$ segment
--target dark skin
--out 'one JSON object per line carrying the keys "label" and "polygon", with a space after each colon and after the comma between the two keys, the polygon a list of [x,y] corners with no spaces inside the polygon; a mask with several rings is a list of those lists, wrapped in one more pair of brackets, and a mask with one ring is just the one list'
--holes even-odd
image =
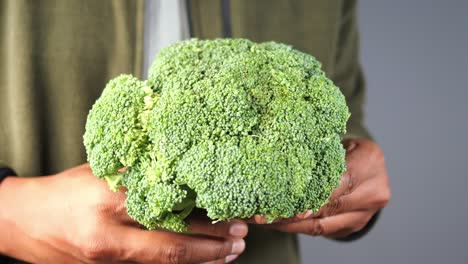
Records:
{"label": "dark skin", "polygon": [[142,229],[140,225],[128,216],[124,205],[126,197],[124,190],[117,192],[110,191],[105,181],[97,179],[92,173],[88,163],[48,177],[26,178],[7,177],[0,186],[0,246],[0,254],[4,254],[33,263],[75,264],[80,263],[98,264],[117,263],[224,263],[232,260],[244,251],[245,244],[242,238],[247,235],[247,226],[243,221],[237,220],[212,224],[210,220],[205,218],[193,218],[189,220],[191,235],[158,230],[150,231]]}
{"label": "dark skin", "polygon": [[[329,238],[342,238],[360,230],[366,225],[374,214],[379,210],[385,207],[391,198],[391,192],[386,170],[384,155],[379,146],[373,142],[367,139],[351,139],[343,141],[343,144],[346,149],[346,159],[347,171],[343,174],[338,188],[334,190],[328,203],[315,213],[308,211],[288,219],[278,219],[272,224],[266,227],[285,232],[306,234],[314,236],[323,236]],[[257,216],[248,222],[260,224],[265,224],[266,220],[261,216]]]}
{"label": "dark skin", "polygon": [[[191,235],[174,233],[160,230],[152,231],[145,230],[127,215],[124,204],[126,197],[123,190],[116,193],[109,190],[105,182],[94,177],[88,163],[49,177],[33,178],[21,178],[7,177],[0,186],[0,254],[5,254],[34,263],[88,263],[92,264],[123,263],[223,263],[231,261],[243,252],[245,245],[243,239],[247,234],[247,226],[244,221],[236,220],[212,224],[208,218],[194,217],[189,220]],[[288,219],[280,219],[265,227],[291,233],[299,233],[332,238],[344,237],[363,228],[375,212],[384,207],[390,199],[390,188],[386,172],[384,156],[378,145],[367,139],[345,140],[347,171],[342,177],[339,187],[332,193],[331,200],[317,213],[306,212]],[[265,224],[264,218],[258,216],[248,222]],[[22,206],[17,206],[20,197]]]}

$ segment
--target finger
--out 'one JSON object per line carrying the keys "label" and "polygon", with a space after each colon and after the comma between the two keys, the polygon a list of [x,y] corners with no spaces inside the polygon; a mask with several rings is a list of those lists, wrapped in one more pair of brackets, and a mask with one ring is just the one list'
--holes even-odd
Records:
{"label": "finger", "polygon": [[[114,192],[110,190],[106,189],[106,192],[101,196],[101,201],[104,201],[105,206],[102,206],[102,208],[99,208],[101,213],[108,219],[114,222],[114,223],[130,225],[130,226],[141,227],[141,226],[137,221],[133,219],[129,216],[127,211],[126,204],[127,195],[123,189],[118,192]],[[106,184],[104,181],[102,184]],[[107,186],[102,188],[108,188]]]}
{"label": "finger", "polygon": [[219,264],[230,263],[236,259],[237,259],[239,255],[230,255],[223,259],[219,259],[214,261],[205,262],[201,264]]}
{"label": "finger", "polygon": [[321,219],[321,223],[323,230],[322,236],[330,238],[338,238],[345,237],[364,228],[371,218],[375,211],[357,211],[325,218]]}
{"label": "finger", "polygon": [[239,255],[231,255],[227,256],[227,257],[223,259],[219,259],[214,261],[204,262],[200,264],[219,264],[230,263],[235,260],[238,256]]}
{"label": "finger", "polygon": [[229,263],[233,261],[239,257],[239,255],[230,255],[225,258],[225,263]]}
{"label": "finger", "polygon": [[264,216],[258,215],[246,221],[247,223],[252,224],[265,225],[267,226],[277,224],[286,224],[294,222],[301,221],[307,218],[311,218],[316,216],[315,215],[311,210],[308,210],[304,212],[287,218],[277,218],[273,221],[272,222],[268,222],[268,221]]}
{"label": "finger", "polygon": [[342,234],[349,234],[362,229],[369,220],[372,215],[372,213],[368,211],[356,211],[329,217],[316,219],[308,219],[296,222],[285,224],[275,224],[270,226],[277,230],[290,233],[302,233],[314,236],[322,235],[327,237],[331,235],[339,233]]}
{"label": "finger", "polygon": [[265,216],[261,215],[254,215],[253,217],[246,219],[244,219],[245,222],[249,224],[267,224],[268,221],[267,220]]}
{"label": "finger", "polygon": [[356,166],[355,164],[361,164],[362,154],[363,151],[362,148],[357,140],[348,140],[344,142],[344,146],[346,150],[346,161],[347,171],[343,173],[338,186],[332,193],[330,199],[331,200],[335,199],[343,195],[349,194],[359,186],[364,180],[368,178],[364,172],[363,174],[363,165]]}
{"label": "finger", "polygon": [[342,143],[344,148],[345,148],[346,152],[350,152],[354,150],[354,149],[357,145],[358,140],[354,139],[344,139]]}
{"label": "finger", "polygon": [[226,263],[225,259],[219,259],[219,260],[204,262],[200,264],[222,264]]}
{"label": "finger", "polygon": [[360,177],[366,177],[364,176],[372,177],[380,173],[382,173],[382,169],[385,170],[385,160],[384,155],[382,151],[378,146],[378,145],[371,141],[363,139],[355,139],[351,141],[355,144],[351,151],[347,151],[346,156],[346,162],[347,170],[357,175],[364,174]]}
{"label": "finger", "polygon": [[121,240],[122,257],[126,260],[134,261],[145,264],[148,263],[199,263],[221,259],[225,259],[228,255],[239,255],[245,250],[245,244],[244,240],[237,238],[226,239],[202,237],[164,231],[150,231],[127,227],[120,231],[120,234],[126,234]]}
{"label": "finger", "polygon": [[202,218],[192,218],[188,220],[189,224],[189,230],[194,233],[207,235],[211,236],[226,237],[237,237],[241,238],[246,236],[248,232],[248,227],[246,223],[240,220],[235,220],[219,222],[213,224],[210,220]]}
{"label": "finger", "polygon": [[257,224],[268,224],[268,219],[263,215],[253,215],[255,216],[251,219],[252,223]]}
{"label": "finger", "polygon": [[367,206],[366,195],[361,192],[355,192],[348,195],[343,196],[333,199],[323,206],[314,216],[316,218],[321,218],[336,215],[347,212],[355,211],[360,209],[364,209]]}
{"label": "finger", "polygon": [[326,217],[348,212],[363,210],[379,209],[383,207],[388,200],[387,195],[389,188],[386,187],[386,179],[377,178],[369,180],[362,184],[352,193],[335,198],[333,198],[316,213],[313,217]]}
{"label": "finger", "polygon": [[330,197],[330,200],[332,200],[342,196],[350,193],[355,190],[358,186],[360,182],[358,181],[360,180],[358,176],[348,170],[341,177],[340,183],[339,183],[338,187],[334,190],[333,191]]}
{"label": "finger", "polygon": [[279,217],[272,220],[273,219],[268,219],[266,216],[262,215],[253,215],[255,216],[245,220],[243,220],[247,223],[252,224],[261,224],[259,225],[269,224],[278,223],[286,221],[292,221],[297,219],[297,216],[293,216],[289,218],[283,218]]}

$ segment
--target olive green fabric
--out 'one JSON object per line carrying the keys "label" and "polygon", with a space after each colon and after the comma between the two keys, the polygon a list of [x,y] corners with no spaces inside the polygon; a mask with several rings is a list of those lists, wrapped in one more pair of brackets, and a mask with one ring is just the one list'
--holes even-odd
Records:
{"label": "olive green fabric", "polygon": [[223,37],[223,29],[222,6],[221,4],[222,0],[192,0],[188,2],[192,20],[190,22],[193,33],[193,37],[201,38],[206,39]]}
{"label": "olive green fabric", "polygon": [[127,72],[140,75],[142,64],[143,1],[129,0],[125,1],[61,0],[28,1],[24,0],[0,0],[0,13],[0,158],[23,176],[30,176],[53,173],[85,162],[86,158],[82,141],[82,137],[87,113],[109,79],[118,74]]}
{"label": "olive green fabric", "polygon": [[[82,138],[87,113],[109,79],[121,73],[130,73],[141,77],[142,57],[144,0],[40,0],[0,0],[0,166],[9,166],[22,176],[34,176],[55,173],[86,161]],[[370,137],[362,123],[362,108],[364,97],[364,84],[358,59],[358,34],[356,26],[356,1],[350,0],[230,0],[231,20],[233,37],[244,37],[256,41],[267,41],[272,40],[288,43],[298,49],[314,55],[321,61],[328,76],[341,88],[347,99],[352,115],[348,125],[347,137]],[[246,240],[247,246],[246,252],[235,262],[244,264],[257,263],[299,263],[297,236],[256,227],[252,227]],[[198,0],[190,2],[192,28],[195,38],[213,38],[223,36],[221,0]]]}
{"label": "olive green fabric", "polygon": [[[323,64],[323,68],[326,73],[342,91],[345,95],[352,114],[348,124],[348,131],[345,137],[350,138],[362,137],[371,138],[363,124],[363,107],[365,92],[365,85],[359,62],[357,21],[356,14],[356,0],[256,0],[230,0],[231,13],[232,37],[241,37],[260,42],[272,40],[287,43],[300,50],[313,55]],[[190,1],[191,5],[194,35],[199,38],[206,38],[223,37],[221,9],[221,0],[202,0],[200,1]]]}

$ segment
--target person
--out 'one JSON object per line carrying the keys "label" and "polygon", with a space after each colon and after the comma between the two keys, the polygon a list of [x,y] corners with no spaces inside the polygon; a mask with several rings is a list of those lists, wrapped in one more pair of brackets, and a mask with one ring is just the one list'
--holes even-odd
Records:
{"label": "person", "polygon": [[345,95],[352,114],[343,143],[346,149],[347,172],[343,174],[339,187],[333,192],[329,203],[316,213],[305,212],[290,219],[281,219],[268,226],[260,215],[248,223],[238,220],[213,224],[203,217],[190,219],[190,235],[158,230],[144,230],[125,213],[125,192],[110,192],[105,182],[94,177],[86,160],[82,139],[87,113],[109,79],[121,73],[129,73],[142,77],[145,55],[145,40],[149,31],[144,0],[99,1],[85,0],[67,1],[45,0],[41,1],[3,0],[0,4],[1,21],[0,124],[0,255],[31,263],[223,263],[235,260],[239,263],[300,263],[296,234],[305,234],[345,241],[354,240],[364,235],[374,223],[379,211],[390,200],[390,189],[382,150],[371,138],[363,124],[364,81],[359,63],[356,0],[284,0],[230,1],[222,0],[178,1],[185,4],[189,36],[203,39],[221,37],[240,37],[259,42],[273,40],[289,44],[316,57],[323,63],[323,69]]}

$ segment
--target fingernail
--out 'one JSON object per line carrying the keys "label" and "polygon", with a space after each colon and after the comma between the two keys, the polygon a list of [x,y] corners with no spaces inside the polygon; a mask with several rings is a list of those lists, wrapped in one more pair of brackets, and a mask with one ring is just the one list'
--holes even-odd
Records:
{"label": "fingernail", "polygon": [[232,247],[231,254],[239,254],[243,252],[245,248],[245,241],[242,239],[238,239],[233,242]]}
{"label": "fingernail", "polygon": [[225,258],[225,262],[228,263],[234,260],[239,256],[237,255],[230,255]]}
{"label": "fingernail", "polygon": [[247,234],[248,230],[247,226],[244,224],[238,223],[234,223],[236,224],[231,225],[229,229],[229,234],[232,236],[239,237],[243,237]]}
{"label": "fingernail", "polygon": [[311,216],[312,214],[312,210],[308,210],[304,213],[303,218],[305,219]]}
{"label": "fingernail", "polygon": [[254,216],[256,223],[260,224],[264,224],[266,223],[266,219],[262,216],[260,215],[256,215]]}
{"label": "fingernail", "polygon": [[357,145],[357,143],[352,141],[352,142],[349,143],[346,147],[346,152],[348,152],[348,153],[352,151]]}
{"label": "fingernail", "polygon": [[302,213],[297,215],[297,218],[302,219],[308,218],[312,213],[312,211],[310,210],[308,210]]}

